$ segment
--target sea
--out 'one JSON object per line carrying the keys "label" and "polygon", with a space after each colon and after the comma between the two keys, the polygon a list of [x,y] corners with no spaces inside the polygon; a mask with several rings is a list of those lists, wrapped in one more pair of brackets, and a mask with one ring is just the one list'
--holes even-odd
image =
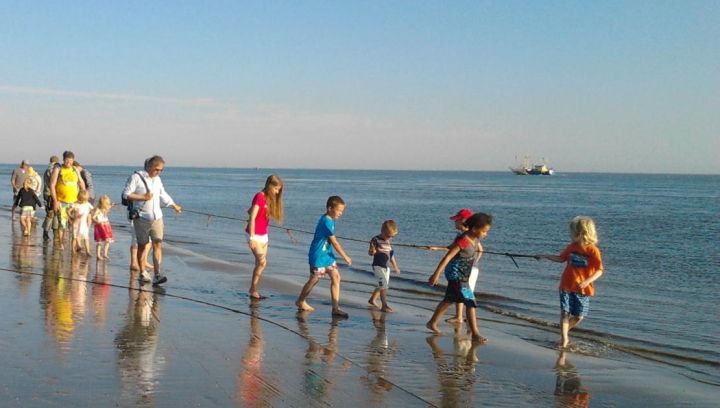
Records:
{"label": "sea", "polygon": [[[577,215],[591,216],[597,225],[606,273],[596,282],[596,296],[592,299],[589,316],[573,334],[578,352],[613,360],[640,359],[665,366],[691,379],[720,386],[720,340],[718,296],[720,284],[720,175],[698,175],[559,173],[553,176],[517,176],[508,171],[490,172],[199,168],[173,167],[169,162],[161,176],[167,191],[185,210],[179,217],[166,210],[166,242],[182,251],[224,263],[231,274],[234,267],[247,271],[254,260],[246,245],[245,222],[250,201],[270,174],[279,174],[284,180],[285,223],[271,228],[267,275],[281,276],[302,285],[307,276],[307,251],[317,219],[323,214],[327,196],[340,195],[348,206],[336,226],[336,234],[353,260],[352,267],[343,267],[343,295],[367,297],[374,286],[367,248],[369,239],[378,234],[383,220],[394,219],[400,228],[394,246],[402,274],[392,276],[390,302],[396,310],[408,304],[432,310],[441,296],[442,288],[429,288],[427,280],[442,257],[442,252],[424,250],[419,246],[447,246],[457,234],[449,217],[463,207],[493,215],[493,226],[483,244],[487,253],[482,257],[476,294],[483,319],[502,323],[503,330],[544,347],[555,348],[559,315],[558,284],[563,265],[529,257],[508,255],[558,254],[569,242],[568,223]],[[97,195],[107,194],[117,203],[126,180],[135,168],[115,166],[90,166]],[[220,302],[248,289],[239,287],[225,293],[206,280],[196,290],[204,292],[218,290]],[[120,234],[128,221],[119,203],[110,217]],[[0,202],[11,203],[9,188],[0,192]],[[14,165],[0,165],[0,172],[9,175]]]}

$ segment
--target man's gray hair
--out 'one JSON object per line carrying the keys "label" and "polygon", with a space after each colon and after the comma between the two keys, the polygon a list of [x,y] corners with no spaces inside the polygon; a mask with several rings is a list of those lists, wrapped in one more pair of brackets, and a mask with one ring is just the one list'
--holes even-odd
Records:
{"label": "man's gray hair", "polygon": [[160,156],[159,155],[155,155],[145,160],[144,167],[146,171],[147,171],[157,164],[160,163],[164,164],[165,163],[164,159]]}

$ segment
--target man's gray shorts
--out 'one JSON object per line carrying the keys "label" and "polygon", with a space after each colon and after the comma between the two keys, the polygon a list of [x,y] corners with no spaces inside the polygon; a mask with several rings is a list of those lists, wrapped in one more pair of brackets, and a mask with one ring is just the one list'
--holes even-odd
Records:
{"label": "man's gray shorts", "polygon": [[152,221],[147,220],[140,218],[136,218],[133,222],[138,245],[146,245],[151,240],[155,242],[162,242],[164,233],[164,224],[162,218]]}

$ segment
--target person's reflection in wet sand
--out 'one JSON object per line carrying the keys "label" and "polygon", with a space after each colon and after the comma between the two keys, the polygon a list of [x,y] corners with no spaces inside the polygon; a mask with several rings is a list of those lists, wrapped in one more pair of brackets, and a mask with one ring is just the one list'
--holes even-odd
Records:
{"label": "person's reflection in wet sand", "polygon": [[[296,315],[300,334],[308,340],[308,348],[305,354],[305,362],[306,368],[303,373],[305,394],[320,402],[330,403],[329,397],[332,390],[332,386],[338,381],[343,381],[336,376],[337,371],[333,369],[334,362],[337,356],[337,349],[338,327],[340,321],[345,320],[344,318],[333,317],[328,334],[328,343],[324,346],[312,339],[307,323],[307,319],[310,313],[307,311],[299,311]],[[345,361],[342,366],[343,369],[351,368],[351,362]]]}
{"label": "person's reflection in wet sand", "polygon": [[54,338],[59,350],[63,351],[67,350],[74,333],[75,323],[71,298],[71,281],[63,277],[63,265],[64,255],[62,251],[57,251],[44,247],[44,268],[40,291],[40,303],[45,315],[45,325],[47,333]]}
{"label": "person's reflection in wet sand", "polygon": [[70,276],[71,298],[74,321],[81,322],[85,315],[87,306],[87,299],[89,267],[89,259],[74,253],[71,256],[71,271]]}
{"label": "person's reflection in wet sand", "polygon": [[94,312],[95,314],[95,323],[96,327],[103,327],[106,320],[106,308],[108,297],[110,292],[110,288],[109,284],[111,283],[110,277],[108,270],[107,262],[101,262],[95,261],[95,273],[93,277],[93,282],[91,292]]}
{"label": "person's reflection in wet sand", "polygon": [[27,236],[23,236],[21,231],[17,228],[15,223],[12,223],[11,244],[11,267],[18,273],[17,277],[17,281],[19,288],[22,293],[26,293],[32,281],[32,275],[24,272],[33,272],[35,257],[37,253],[34,235]]}
{"label": "person's reflection in wet sand", "polygon": [[266,377],[263,372],[263,364],[265,355],[264,348],[264,341],[262,329],[262,322],[258,317],[257,301],[251,301],[250,332],[248,344],[243,353],[241,370],[238,376],[235,399],[240,407],[263,407],[272,405],[268,399],[273,393],[272,389],[278,389]]}
{"label": "person's reflection in wet sand", "polygon": [[476,379],[475,366],[478,361],[476,350],[481,344],[473,341],[468,337],[460,334],[461,325],[456,327],[453,342],[453,352],[448,356],[437,343],[441,336],[433,335],[426,338],[427,343],[431,347],[433,358],[436,364],[441,398],[441,406],[477,406],[481,401],[473,401],[474,396],[473,387]]}
{"label": "person's reflection in wet sand", "polygon": [[363,380],[368,386],[372,392],[374,397],[371,401],[375,404],[382,405],[385,394],[393,388],[393,384],[386,380],[387,374],[386,369],[388,361],[397,350],[397,341],[389,342],[385,322],[385,313],[375,309],[369,309],[376,332],[376,334],[367,347],[367,376],[363,376]]}
{"label": "person's reflection in wet sand", "polygon": [[117,335],[114,342],[118,350],[117,361],[117,366],[122,388],[120,406],[153,406],[155,403],[153,398],[158,379],[165,362],[163,358],[157,355],[159,311],[158,294],[154,292],[151,284],[147,283],[141,286],[138,282],[138,271],[132,271],[128,290],[129,298],[125,325]]}
{"label": "person's reflection in wet sand", "polygon": [[325,395],[327,384],[324,378],[319,373],[323,373],[323,364],[319,362],[319,355],[323,347],[311,338],[306,319],[310,313],[306,311],[299,311],[296,315],[298,323],[299,331],[303,337],[308,340],[308,348],[305,354],[305,364],[306,368],[303,373],[304,385],[304,389],[307,395],[317,400],[321,401]]}
{"label": "person's reflection in wet sand", "polygon": [[590,393],[582,386],[581,379],[575,367],[567,360],[566,351],[560,351],[555,366],[556,378],[556,382],[554,394],[556,398],[557,405],[561,407],[589,407]]}

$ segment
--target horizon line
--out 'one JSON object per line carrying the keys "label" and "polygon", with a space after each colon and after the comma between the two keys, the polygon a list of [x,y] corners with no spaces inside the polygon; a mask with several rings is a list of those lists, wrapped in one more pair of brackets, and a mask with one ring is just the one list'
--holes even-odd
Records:
{"label": "horizon line", "polygon": [[[204,165],[171,165],[170,168],[189,169],[225,169],[248,170],[299,170],[322,171],[348,171],[393,172],[405,172],[470,173],[511,173],[511,170],[490,170],[446,169],[424,169],[412,168],[404,169],[382,168],[328,168],[306,167],[256,167],[252,166],[240,167],[226,166]],[[556,171],[556,174],[551,176],[539,176],[545,178],[561,177],[564,174],[598,174],[621,175],[648,175],[697,176],[720,176],[720,173],[677,173],[655,172],[635,172],[619,171],[615,172],[609,171],[604,172],[575,170],[571,171]],[[83,167],[121,167],[136,168],[141,166],[126,164],[83,164]],[[12,167],[17,165],[10,163],[0,163],[0,166],[8,166]],[[525,177],[521,175],[518,177]]]}

